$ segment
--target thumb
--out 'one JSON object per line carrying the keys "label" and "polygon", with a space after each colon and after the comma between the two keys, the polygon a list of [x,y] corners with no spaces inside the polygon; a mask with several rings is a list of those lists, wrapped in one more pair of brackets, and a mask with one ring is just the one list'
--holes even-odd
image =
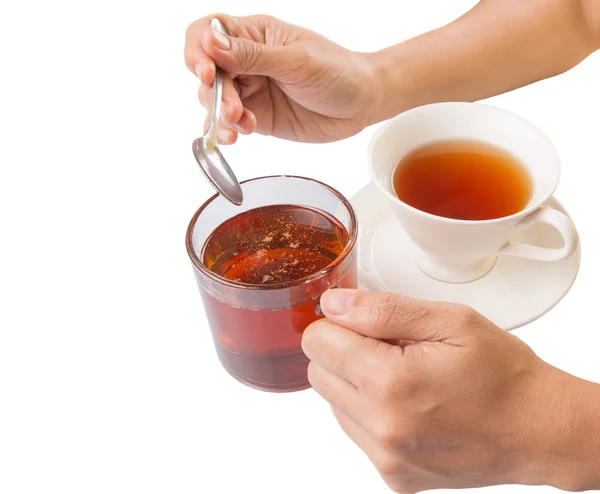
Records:
{"label": "thumb", "polygon": [[478,315],[475,311],[467,307],[448,303],[423,301],[389,293],[364,292],[358,290],[334,289],[323,293],[320,303],[323,314],[333,323],[372,338],[390,340],[409,340],[417,342],[428,341],[456,341],[463,327],[468,325],[471,317],[475,319]]}
{"label": "thumb", "polygon": [[210,39],[205,48],[207,54],[214,60],[217,65],[227,72],[234,74],[260,75],[276,77],[290,62],[290,48],[283,46],[271,46],[246,39],[229,36],[215,30],[211,29]]}

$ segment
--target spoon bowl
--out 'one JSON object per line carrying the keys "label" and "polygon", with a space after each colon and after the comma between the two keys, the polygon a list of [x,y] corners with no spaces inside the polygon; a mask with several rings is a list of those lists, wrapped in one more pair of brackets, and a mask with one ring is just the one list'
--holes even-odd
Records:
{"label": "spoon bowl", "polygon": [[205,135],[193,141],[192,147],[194,155],[204,175],[217,191],[234,204],[240,206],[243,201],[243,195],[242,190],[236,177],[218,147]]}

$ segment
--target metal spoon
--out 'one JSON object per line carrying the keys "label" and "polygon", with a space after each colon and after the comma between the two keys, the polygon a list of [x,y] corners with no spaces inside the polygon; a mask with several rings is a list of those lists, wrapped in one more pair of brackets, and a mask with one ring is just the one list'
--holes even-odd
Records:
{"label": "metal spoon", "polygon": [[[232,170],[223,156],[217,146],[217,134],[221,111],[223,71],[217,66],[213,87],[213,97],[211,117],[207,131],[203,136],[193,141],[192,149],[195,157],[204,175],[217,191],[235,205],[241,205],[243,200],[243,193],[238,181]],[[213,18],[210,23],[211,27],[225,34],[229,34],[226,28],[217,18]]]}

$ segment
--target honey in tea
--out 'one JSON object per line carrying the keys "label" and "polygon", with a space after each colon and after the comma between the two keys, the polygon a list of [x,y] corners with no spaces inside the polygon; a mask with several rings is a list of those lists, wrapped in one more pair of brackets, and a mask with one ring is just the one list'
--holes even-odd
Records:
{"label": "honey in tea", "polygon": [[394,190],[399,199],[415,208],[438,216],[463,220],[488,220],[512,215],[524,209],[530,200],[532,192],[532,184],[528,171],[514,156],[500,148],[483,142],[467,140],[449,140],[428,144],[411,152],[398,164],[393,177]]}
{"label": "honey in tea", "polygon": [[[349,241],[348,231],[336,218],[320,210],[292,205],[272,205],[258,208],[242,213],[226,221],[214,230],[205,243],[202,253],[203,262],[208,269],[229,280],[263,290],[276,289],[282,284],[301,280],[326,268],[339,257]],[[322,316],[317,308],[318,298],[313,298],[280,310],[251,310],[224,303],[204,293],[204,303],[222,363],[232,375],[245,383],[258,388],[278,391],[308,388],[306,373],[308,361],[300,346],[302,332],[308,325]],[[353,266],[336,286],[350,288],[356,287],[356,272]]]}

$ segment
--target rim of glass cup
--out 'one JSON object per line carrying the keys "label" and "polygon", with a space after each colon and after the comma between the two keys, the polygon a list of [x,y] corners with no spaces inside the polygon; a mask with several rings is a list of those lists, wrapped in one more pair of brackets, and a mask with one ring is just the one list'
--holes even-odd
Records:
{"label": "rim of glass cup", "polygon": [[195,267],[206,276],[219,283],[235,288],[240,288],[254,290],[275,290],[309,283],[328,274],[344,261],[353,250],[357,239],[358,226],[355,212],[351,204],[342,194],[332,187],[320,181],[306,177],[291,175],[270,175],[241,181],[240,185],[260,180],[277,178],[302,180],[312,182],[321,186],[333,193],[348,210],[350,218],[350,224],[348,229],[349,241],[338,257],[323,269],[314,273],[309,276],[292,281],[276,283],[267,285],[259,284],[247,284],[233,281],[219,275],[207,268],[194,250],[192,241],[195,224],[201,214],[220,194],[216,193],[206,201],[194,214],[188,226],[186,234],[186,250]]}

